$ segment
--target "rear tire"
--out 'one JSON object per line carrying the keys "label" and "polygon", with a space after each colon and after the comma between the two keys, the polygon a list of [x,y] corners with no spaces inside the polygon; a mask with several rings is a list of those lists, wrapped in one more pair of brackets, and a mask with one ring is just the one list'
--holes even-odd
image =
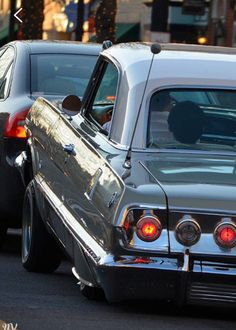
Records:
{"label": "rear tire", "polygon": [[34,188],[32,180],[27,187],[24,198],[23,207],[22,232],[22,261],[23,267],[29,271],[36,272],[50,273],[57,269],[61,261],[61,254],[59,248],[56,243],[52,236],[47,231],[40,215],[35,197],[35,193]]}

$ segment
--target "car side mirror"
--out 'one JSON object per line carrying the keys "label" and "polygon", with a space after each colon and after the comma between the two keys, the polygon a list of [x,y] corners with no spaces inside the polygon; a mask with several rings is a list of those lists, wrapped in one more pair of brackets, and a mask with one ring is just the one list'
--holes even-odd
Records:
{"label": "car side mirror", "polygon": [[79,97],[75,95],[69,95],[65,97],[62,102],[62,111],[68,115],[71,116],[77,115],[80,111],[81,109],[81,105],[82,103]]}

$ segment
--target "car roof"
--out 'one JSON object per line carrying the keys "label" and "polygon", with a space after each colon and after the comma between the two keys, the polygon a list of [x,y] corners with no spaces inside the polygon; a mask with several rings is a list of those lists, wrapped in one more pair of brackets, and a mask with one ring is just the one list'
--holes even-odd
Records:
{"label": "car roof", "polygon": [[161,90],[169,90],[185,88],[191,89],[219,89],[236,90],[234,69],[236,62],[236,50],[231,48],[175,44],[165,44],[161,45],[161,52],[153,56],[150,47],[152,43],[129,43],[123,44],[115,45],[103,51],[101,54],[114,63],[118,68],[120,72],[120,79],[113,120],[117,123],[112,126],[110,138],[124,147],[130,144],[131,136],[135,124],[134,115],[138,113],[139,106],[141,110],[132,146],[146,148],[143,144],[143,135],[139,133],[143,130],[143,126],[146,122],[148,117],[148,105],[153,94]]}
{"label": "car roof", "polygon": [[[236,57],[235,56],[236,52],[236,48],[213,46],[205,46],[186,44],[179,44],[167,43],[165,44],[160,44],[161,48],[161,52],[154,56],[154,61],[163,58],[168,58],[172,60],[181,58],[186,60],[191,59],[202,59],[210,61],[213,60],[228,60],[230,55],[232,60],[236,61]],[[119,62],[122,67],[126,67],[132,65],[136,62],[142,62],[149,61],[152,56],[151,47],[152,43],[133,42],[129,43],[126,43],[114,45],[101,53],[105,55],[112,58]]]}
{"label": "car roof", "polygon": [[38,53],[45,53],[49,52],[58,53],[56,52],[63,53],[74,53],[72,52],[84,54],[96,55],[102,50],[102,46],[101,44],[91,43],[87,43],[72,41],[50,40],[23,40],[21,41],[15,41],[8,44],[9,45],[13,45],[16,47],[25,47],[29,50],[31,54]]}
{"label": "car roof", "polygon": [[152,67],[149,78],[149,83],[147,92],[155,87],[158,88],[169,85],[205,85],[228,87],[235,88],[235,75],[233,69],[236,63],[236,49],[224,47],[205,46],[181,44],[160,44],[161,48],[160,52],[153,56],[150,48],[153,43],[139,43],[135,42],[115,45],[103,51],[101,54],[108,58],[119,67],[121,71],[126,72],[123,76],[127,77],[130,88],[145,83],[151,63]]}

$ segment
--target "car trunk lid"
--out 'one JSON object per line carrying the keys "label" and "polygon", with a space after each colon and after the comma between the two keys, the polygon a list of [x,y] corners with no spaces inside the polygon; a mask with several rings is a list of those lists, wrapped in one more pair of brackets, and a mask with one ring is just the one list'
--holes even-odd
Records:
{"label": "car trunk lid", "polygon": [[[224,255],[231,256],[236,255],[236,248],[228,249],[224,249],[216,244],[214,237],[214,233],[217,226],[223,221],[228,220],[236,224],[236,161],[234,155],[218,155],[181,153],[163,153],[155,154],[155,159],[149,155],[142,163],[145,168],[149,171],[152,177],[162,188],[166,194],[168,209],[168,228],[169,234],[170,252],[183,252],[188,248],[192,253],[209,255]],[[176,224],[186,217],[194,219],[199,224],[201,232],[200,240],[195,244],[189,247],[179,243],[176,238],[175,232]]]}

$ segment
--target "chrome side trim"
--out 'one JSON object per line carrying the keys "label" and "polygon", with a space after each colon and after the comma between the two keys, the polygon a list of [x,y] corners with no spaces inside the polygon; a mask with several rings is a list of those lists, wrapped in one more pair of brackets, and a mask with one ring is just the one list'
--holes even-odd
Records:
{"label": "chrome side trim", "polygon": [[74,268],[73,266],[72,271],[73,274],[79,282],[77,283],[80,284],[80,282],[81,282],[87,286],[91,287],[95,287],[94,286],[92,283],[85,280],[80,276],[76,270],[75,266]]}
{"label": "chrome side trim", "polygon": [[64,205],[54,193],[48,185],[44,180],[40,179],[40,175],[36,175],[35,180],[39,188],[56,213],[60,218],[63,222],[63,223],[70,232],[81,247],[88,256],[92,259],[95,264],[98,264],[100,260],[108,256],[105,250],[97,243],[95,239],[91,237],[88,233],[80,224],[76,219],[67,209]]}
{"label": "chrome side trim", "polygon": [[134,148],[133,147],[132,152],[146,153],[153,154],[159,153],[158,154],[164,153],[165,154],[187,154],[206,155],[210,155],[214,156],[214,155],[218,156],[221,155],[226,156],[224,155],[235,157],[235,152],[227,151],[221,151],[201,150],[196,150],[178,149],[174,149],[148,148],[142,149]]}

